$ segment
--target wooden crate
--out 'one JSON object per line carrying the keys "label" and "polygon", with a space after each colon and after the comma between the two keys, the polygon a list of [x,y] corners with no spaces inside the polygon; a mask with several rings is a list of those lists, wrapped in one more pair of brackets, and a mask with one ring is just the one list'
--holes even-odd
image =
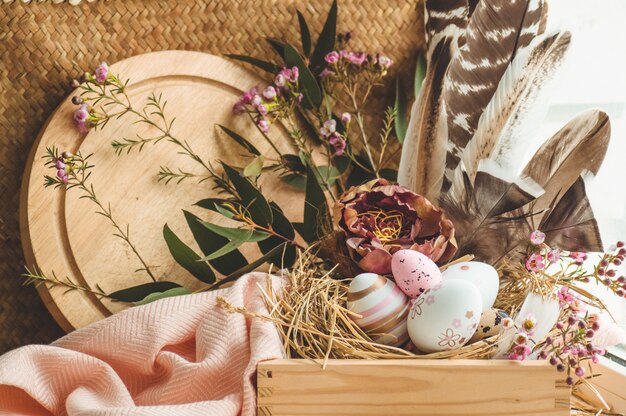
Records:
{"label": "wooden crate", "polygon": [[519,362],[498,360],[330,360],[325,370],[317,363],[305,360],[275,360],[262,363],[258,366],[258,415],[447,415],[451,416],[524,415],[569,415],[570,389],[563,380],[563,375],[545,362],[533,361]]}

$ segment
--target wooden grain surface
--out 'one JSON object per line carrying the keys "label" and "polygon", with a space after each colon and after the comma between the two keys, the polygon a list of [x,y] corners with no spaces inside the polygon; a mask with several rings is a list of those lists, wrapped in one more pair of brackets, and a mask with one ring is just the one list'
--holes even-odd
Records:
{"label": "wooden grain surface", "polygon": [[[154,145],[147,145],[141,153],[117,156],[110,144],[112,140],[142,134],[149,137],[149,128],[135,124],[131,115],[112,121],[102,130],[92,131],[83,137],[74,128],[72,117],[74,109],[70,95],[55,111],[42,130],[30,154],[22,187],[21,209],[22,239],[28,266],[40,268],[44,273],[70,277],[93,288],[97,284],[109,292],[150,281],[144,272],[134,272],[140,265],[124,242],[112,235],[112,228],[105,218],[96,214],[91,200],[79,199],[80,191],[74,188],[68,192],[43,188],[43,175],[51,173],[44,166],[41,158],[48,146],[85,154],[93,153],[92,161],[95,166],[91,180],[100,201],[111,204],[114,217],[122,224],[129,224],[131,238],[160,280],[174,280],[193,290],[200,288],[200,283],[173,261],[162,238],[162,227],[166,222],[184,241],[195,247],[181,210],[187,209],[209,221],[228,221],[193,206],[196,201],[216,195],[209,182],[199,183],[191,180],[178,184],[157,182],[157,175],[160,165],[202,174],[202,169],[192,160],[179,154],[175,145],[164,141]],[[239,66],[216,56],[196,52],[166,51],[141,55],[124,60],[110,67],[112,72],[130,80],[127,90],[132,102],[141,106],[152,92],[162,93],[168,103],[165,111],[168,118],[177,117],[172,132],[177,138],[186,139],[200,156],[215,163],[218,158],[236,166],[244,166],[250,159],[242,159],[242,151],[214,127],[216,123],[223,124],[249,138],[263,154],[268,154],[269,146],[246,117],[232,116],[232,105],[243,91],[264,82]],[[75,291],[67,293],[61,288],[46,288],[41,286],[40,293],[52,315],[66,331],[84,326],[125,308],[124,304],[99,299],[83,292]],[[302,207],[289,201],[296,197],[295,191],[274,178],[267,178],[260,186],[272,190],[271,197],[281,205],[292,219],[300,220]],[[274,125],[270,133],[282,151],[290,148],[285,129]]]}
{"label": "wooden grain surface", "polygon": [[462,416],[523,415],[569,415],[570,388],[562,380],[562,374],[557,372],[547,362],[533,361],[524,362],[491,360],[330,360],[325,370],[320,364],[307,360],[275,360],[258,364],[258,415],[433,415]]}

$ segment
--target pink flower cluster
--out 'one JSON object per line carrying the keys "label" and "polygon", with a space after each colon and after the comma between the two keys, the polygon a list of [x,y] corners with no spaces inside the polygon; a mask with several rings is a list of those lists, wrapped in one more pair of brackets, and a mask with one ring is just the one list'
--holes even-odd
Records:
{"label": "pink flower cluster", "polygon": [[268,118],[271,116],[275,118],[279,117],[281,112],[294,101],[301,102],[304,96],[299,92],[298,79],[299,81],[299,69],[295,66],[291,68],[283,68],[276,76],[273,84],[265,87],[261,92],[257,86],[244,93],[234,105],[232,110],[236,114],[249,113],[254,117],[258,128],[264,133],[268,133],[270,124]]}
{"label": "pink flower cluster", "polygon": [[393,64],[393,61],[387,56],[380,54],[373,55],[362,52],[352,52],[344,49],[339,51],[330,51],[325,57],[325,61],[329,64],[329,68],[324,69],[320,75],[320,76],[324,77],[332,75],[334,67],[344,64],[351,65],[352,68],[360,69],[366,67],[385,73],[389,67]]}
{"label": "pink flower cluster", "polygon": [[539,272],[545,270],[546,266],[552,264],[557,263],[561,257],[561,253],[557,250],[551,249],[544,244],[546,237],[544,233],[538,230],[534,230],[529,236],[530,248],[530,252],[525,261],[525,266],[528,271],[535,272]]}
{"label": "pink flower cluster", "polygon": [[567,384],[573,384],[573,376],[582,377],[586,374],[581,364],[586,360],[590,360],[595,363],[598,361],[598,355],[604,355],[605,349],[594,346],[592,342],[596,331],[600,329],[599,318],[596,314],[591,314],[586,310],[585,305],[578,297],[569,292],[569,287],[564,286],[557,292],[561,308],[564,312],[563,319],[559,320],[555,327],[558,332],[555,336],[546,338],[545,343],[539,353],[539,358],[546,359],[561,372],[567,372]]}
{"label": "pink flower cluster", "polygon": [[106,80],[107,80],[109,75],[109,71],[108,66],[106,62],[102,62],[96,69],[94,75],[95,75],[95,79],[98,84],[104,84]]}
{"label": "pink flower cluster", "polygon": [[59,179],[63,184],[67,184],[69,180],[69,176],[68,176],[71,171],[73,167],[73,159],[74,155],[66,150],[54,163],[54,167],[56,170],[56,174]]}
{"label": "pink flower cluster", "polygon": [[[334,119],[326,120],[320,130],[321,135],[328,141],[329,145],[333,148],[335,156],[340,156],[344,154],[346,147],[346,141],[344,137],[338,132],[336,130],[337,123]],[[351,117],[349,113],[344,113],[342,116],[342,121],[347,124],[350,120]]]}
{"label": "pink flower cluster", "polygon": [[529,337],[532,336],[536,327],[537,321],[533,315],[529,314],[524,318],[520,324],[515,323],[511,318],[507,318],[503,319],[503,326],[505,329],[514,327],[516,329],[516,333],[513,338],[513,345],[506,356],[508,359],[515,360],[524,360],[531,354],[532,350],[530,346],[528,345]]}
{"label": "pink flower cluster", "polygon": [[83,102],[77,97],[73,97],[73,102],[79,106],[75,111],[73,116],[76,126],[80,133],[86,134],[91,126],[93,115],[91,113],[87,104]]}

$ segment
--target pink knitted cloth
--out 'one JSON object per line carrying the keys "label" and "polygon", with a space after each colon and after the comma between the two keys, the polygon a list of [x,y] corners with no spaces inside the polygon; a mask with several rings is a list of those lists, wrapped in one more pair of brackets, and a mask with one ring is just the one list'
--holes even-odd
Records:
{"label": "pink knitted cloth", "polygon": [[244,306],[251,311],[268,314],[256,283],[264,285],[268,274],[252,273],[241,278],[230,288],[217,291],[165,299],[143,306],[135,307],[67,335],[49,346],[35,345],[19,348],[0,357],[0,415],[125,415],[166,415],[170,416],[203,415],[254,415],[256,403],[255,377],[257,364],[264,360],[282,358],[283,350],[279,336],[272,323],[255,319],[248,319],[237,313],[229,313],[215,303],[218,297],[224,297],[233,305]]}

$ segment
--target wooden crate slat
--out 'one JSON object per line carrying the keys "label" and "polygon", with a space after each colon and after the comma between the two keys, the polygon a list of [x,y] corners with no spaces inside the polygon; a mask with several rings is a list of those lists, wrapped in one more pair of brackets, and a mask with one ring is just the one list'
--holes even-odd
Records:
{"label": "wooden crate slat", "polygon": [[535,361],[519,362],[500,360],[330,360],[325,370],[317,363],[305,360],[275,360],[259,364],[258,370],[258,397],[259,415],[411,415],[415,414],[460,416],[517,415],[569,415],[569,387],[560,381],[562,374],[557,373],[548,363]]}

